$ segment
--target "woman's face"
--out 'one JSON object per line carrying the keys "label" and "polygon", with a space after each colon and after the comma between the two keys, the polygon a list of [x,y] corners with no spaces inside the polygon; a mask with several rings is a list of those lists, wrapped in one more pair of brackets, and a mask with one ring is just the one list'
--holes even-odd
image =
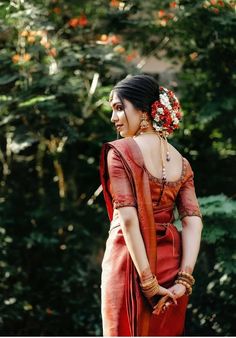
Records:
{"label": "woman's face", "polygon": [[[142,113],[141,111],[136,109],[131,102],[125,99],[123,99],[124,107],[120,100],[115,92],[114,93],[112,99],[110,102],[112,109],[112,113],[111,122],[114,123],[117,130],[120,134],[123,137],[127,137],[134,136],[140,128],[140,124]],[[125,114],[126,111],[126,116]]]}

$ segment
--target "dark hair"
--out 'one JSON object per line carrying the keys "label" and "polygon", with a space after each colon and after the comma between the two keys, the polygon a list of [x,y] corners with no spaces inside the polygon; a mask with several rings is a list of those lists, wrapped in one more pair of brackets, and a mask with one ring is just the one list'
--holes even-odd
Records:
{"label": "dark hair", "polygon": [[136,109],[138,109],[144,112],[147,112],[150,117],[151,111],[151,106],[154,101],[159,100],[159,85],[155,79],[151,76],[142,74],[143,75],[128,76],[124,79],[117,83],[113,89],[110,95],[110,100],[112,99],[114,92],[115,92],[121,101],[124,106],[123,100],[126,99],[132,103]]}

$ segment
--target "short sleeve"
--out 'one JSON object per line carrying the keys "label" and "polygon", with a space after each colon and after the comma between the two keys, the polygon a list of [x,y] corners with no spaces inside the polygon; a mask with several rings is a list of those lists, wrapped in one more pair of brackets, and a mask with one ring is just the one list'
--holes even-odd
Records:
{"label": "short sleeve", "polygon": [[116,209],[127,206],[132,206],[136,207],[136,200],[131,187],[128,177],[126,173],[123,165],[119,157],[116,153],[114,149],[110,149],[107,156],[107,161],[109,177],[110,185],[110,191],[112,198],[113,203],[113,207]]}
{"label": "short sleeve", "polygon": [[197,198],[196,196],[194,182],[194,174],[190,165],[188,161],[187,165],[186,176],[178,193],[176,200],[176,204],[179,214],[181,220],[186,216],[198,216],[202,219],[202,216]]}

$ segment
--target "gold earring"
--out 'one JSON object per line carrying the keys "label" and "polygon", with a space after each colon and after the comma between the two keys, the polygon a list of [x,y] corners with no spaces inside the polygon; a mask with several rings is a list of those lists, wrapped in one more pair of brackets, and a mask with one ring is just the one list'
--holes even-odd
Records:
{"label": "gold earring", "polygon": [[140,125],[140,129],[144,130],[142,129],[147,129],[149,127],[149,123],[147,119],[147,117],[145,113],[142,113],[142,116]]}

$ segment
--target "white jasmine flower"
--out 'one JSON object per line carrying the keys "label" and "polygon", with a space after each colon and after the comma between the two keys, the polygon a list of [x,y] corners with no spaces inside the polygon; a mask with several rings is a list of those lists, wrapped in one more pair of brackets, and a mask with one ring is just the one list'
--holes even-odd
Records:
{"label": "white jasmine flower", "polygon": [[179,123],[179,120],[175,117],[173,121],[173,124],[176,125]]}
{"label": "white jasmine flower", "polygon": [[163,129],[161,127],[157,125],[157,122],[156,124],[154,120],[153,126],[156,131],[160,131]]}

